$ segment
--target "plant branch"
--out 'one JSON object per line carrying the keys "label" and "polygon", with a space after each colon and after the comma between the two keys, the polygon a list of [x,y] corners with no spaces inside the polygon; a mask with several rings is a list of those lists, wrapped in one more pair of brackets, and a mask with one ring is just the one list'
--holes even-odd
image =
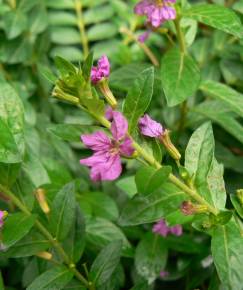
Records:
{"label": "plant branch", "polygon": [[[78,280],[80,280],[83,284],[84,285],[90,289],[94,288],[90,288],[90,284],[76,268],[75,264],[72,261],[68,256],[61,245],[51,234],[39,220],[37,219],[35,223],[36,228],[45,236],[57,251],[63,259],[63,260],[68,267],[74,274]],[[26,206],[16,197],[14,193],[0,184],[0,191],[4,192],[15,205],[24,213],[29,216],[33,215],[32,214]]]}
{"label": "plant branch", "polygon": [[[185,184],[178,178],[175,175],[171,174],[169,176],[169,180],[175,185],[192,198],[200,204],[205,205],[208,209],[208,211],[215,215],[217,215],[219,211],[218,210],[218,209],[210,205],[196,190],[189,187]],[[133,147],[136,149],[140,156],[141,156],[151,165],[157,168],[158,169],[162,167],[162,165],[149,153],[141,147],[138,143],[133,140]],[[100,116],[96,118],[102,125],[109,129],[111,125],[111,123],[104,117]]]}
{"label": "plant branch", "polygon": [[180,49],[183,54],[186,54],[187,52],[186,44],[184,34],[181,28],[180,23],[180,18],[176,18],[174,21],[175,26],[177,34],[178,42],[179,40]]}
{"label": "plant branch", "polygon": [[85,30],[85,26],[83,17],[82,6],[82,1],[78,0],[74,0],[76,14],[77,16],[77,24],[79,29],[81,41],[83,49],[85,59],[87,57],[89,53],[89,49],[88,40]]}
{"label": "plant branch", "polygon": [[159,62],[156,57],[150,49],[146,44],[139,41],[132,31],[125,27],[122,27],[120,30],[120,32],[127,35],[134,41],[135,41],[148,57],[153,64],[155,66],[159,66]]}

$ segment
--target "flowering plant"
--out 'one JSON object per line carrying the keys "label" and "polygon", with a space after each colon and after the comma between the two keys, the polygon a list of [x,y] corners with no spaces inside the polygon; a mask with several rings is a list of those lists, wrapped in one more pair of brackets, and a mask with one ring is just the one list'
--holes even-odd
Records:
{"label": "flowering plant", "polygon": [[99,1],[41,1],[22,0],[18,1],[0,1],[1,30],[0,57],[0,231],[0,288],[33,290],[44,289],[133,290],[178,289],[241,290],[242,286],[243,237],[242,142],[242,63],[242,6],[240,1],[211,1],[198,4],[183,0]]}

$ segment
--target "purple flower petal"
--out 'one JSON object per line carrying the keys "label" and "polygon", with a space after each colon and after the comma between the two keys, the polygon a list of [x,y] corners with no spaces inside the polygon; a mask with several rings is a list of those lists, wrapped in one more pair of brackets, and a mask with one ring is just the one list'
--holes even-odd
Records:
{"label": "purple flower petal", "polygon": [[162,135],[163,135],[164,130],[161,124],[155,121],[148,116],[150,115],[145,114],[144,117],[140,118],[139,123],[140,130],[143,135],[151,137],[159,137]]}
{"label": "purple flower petal", "polygon": [[93,181],[99,181],[104,180],[111,181],[117,179],[120,175],[122,171],[120,156],[117,154],[110,155],[106,158],[105,162],[95,163],[97,164],[93,165],[91,169],[90,176]]}
{"label": "purple flower petal", "polygon": [[110,73],[110,64],[108,59],[107,56],[106,57],[105,55],[101,57],[98,61],[98,70],[102,73],[103,77],[109,77]]}
{"label": "purple flower petal", "polygon": [[107,120],[112,121],[113,117],[113,111],[112,107],[108,106],[105,112],[105,116]]}
{"label": "purple flower petal", "polygon": [[166,223],[164,219],[163,219],[159,221],[154,225],[152,230],[154,234],[155,233],[158,234],[164,237],[166,237],[169,233],[169,228]]}
{"label": "purple flower petal", "polygon": [[183,234],[183,229],[181,225],[175,225],[177,226],[170,227],[170,231],[173,235],[180,236]]}
{"label": "purple flower petal", "polygon": [[87,158],[82,159],[80,160],[80,164],[85,165],[91,167],[95,166],[99,164],[103,164],[106,163],[109,157],[109,153],[107,152],[97,151],[99,152],[96,152],[91,156]]}
{"label": "purple flower petal", "polygon": [[116,141],[118,141],[124,138],[127,132],[128,128],[128,123],[124,116],[123,117],[122,113],[115,111],[113,111],[113,120],[111,126],[111,130],[113,137]]}
{"label": "purple flower petal", "polygon": [[161,11],[162,16],[164,20],[171,20],[176,18],[176,12],[174,8],[168,6],[164,6]]}
{"label": "purple flower petal", "polygon": [[98,65],[97,67],[93,66],[91,70],[91,80],[93,84],[96,84],[104,78],[108,78],[110,74],[110,64],[108,59],[107,56],[103,55],[98,61]]}
{"label": "purple flower petal", "polygon": [[0,211],[0,228],[2,228],[4,224],[4,217],[6,212],[5,212],[1,210]]}
{"label": "purple flower petal", "polygon": [[111,142],[109,138],[105,133],[101,131],[98,131],[92,134],[87,134],[81,135],[81,139],[84,144],[89,148],[95,151],[108,150],[111,146]]}
{"label": "purple flower petal", "polygon": [[161,271],[160,273],[160,277],[163,278],[169,276],[169,272],[167,271]]}
{"label": "purple flower petal", "polygon": [[126,136],[123,142],[120,146],[119,149],[120,147],[120,151],[121,155],[126,156],[130,156],[134,153],[134,149],[132,145],[132,142],[131,138],[127,137]]}
{"label": "purple flower petal", "polygon": [[135,7],[134,10],[135,14],[140,15],[146,15],[151,12],[154,8],[155,5],[154,5],[153,1],[146,0],[142,0],[144,1],[140,1]]}

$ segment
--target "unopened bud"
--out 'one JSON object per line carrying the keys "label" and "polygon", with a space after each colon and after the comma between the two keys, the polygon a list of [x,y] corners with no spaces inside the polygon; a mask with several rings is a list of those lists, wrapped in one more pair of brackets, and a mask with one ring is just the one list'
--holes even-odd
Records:
{"label": "unopened bud", "polygon": [[79,98],[73,96],[69,94],[64,92],[57,86],[58,87],[55,87],[52,93],[52,96],[57,98],[61,100],[63,100],[76,105],[80,103]]}
{"label": "unopened bud", "polygon": [[237,197],[242,207],[243,207],[243,189],[238,189],[236,192]]}
{"label": "unopened bud", "polygon": [[104,96],[109,105],[113,108],[111,109],[116,109],[117,105],[117,101],[110,89],[108,85],[107,79],[105,78],[101,80],[97,85],[100,90]]}
{"label": "unopened bud", "polygon": [[42,251],[44,252],[40,252],[36,254],[36,256],[46,260],[51,260],[52,258],[52,254],[46,251]]}
{"label": "unopened bud", "polygon": [[161,137],[159,138],[160,140],[163,144],[172,158],[176,160],[180,160],[181,156],[181,155],[177,149],[172,142],[170,138],[170,134],[169,130],[166,129]]}
{"label": "unopened bud", "polygon": [[208,212],[208,210],[207,206],[203,205],[194,204],[190,201],[184,201],[181,206],[180,208],[183,214],[186,215],[191,215],[195,214],[204,213]]}
{"label": "unopened bud", "polygon": [[42,210],[45,214],[49,214],[50,210],[50,209],[46,200],[46,196],[45,196],[46,194],[44,189],[40,188],[36,190],[35,194],[38,202]]}

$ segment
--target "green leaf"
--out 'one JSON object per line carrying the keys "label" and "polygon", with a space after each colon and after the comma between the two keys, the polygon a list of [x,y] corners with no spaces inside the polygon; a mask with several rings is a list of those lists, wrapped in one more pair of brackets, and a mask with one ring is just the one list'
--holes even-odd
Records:
{"label": "green leaf", "polygon": [[91,71],[93,63],[93,53],[90,53],[85,60],[82,66],[82,70],[84,77],[87,82],[91,81],[90,80]]}
{"label": "green leaf", "polygon": [[116,183],[116,186],[121,190],[127,194],[130,198],[134,196],[137,192],[136,184],[135,181],[134,176],[127,176],[129,177],[124,177],[119,179]]}
{"label": "green leaf", "polygon": [[136,249],[135,256],[135,264],[137,272],[148,281],[149,285],[158,277],[160,272],[164,269],[167,261],[168,251],[166,241],[161,237],[152,233],[147,233],[144,237],[139,243]]}
{"label": "green leaf", "polygon": [[214,139],[213,134],[212,127],[210,123],[205,123],[196,130],[191,137],[188,143],[185,154],[185,166],[189,173],[193,178],[195,182],[196,187],[200,193],[209,203],[218,208],[223,209],[225,205],[226,199],[226,195],[223,178],[223,167],[219,165],[214,157]]}
{"label": "green leaf", "polygon": [[208,80],[206,81],[205,81],[200,85],[200,89],[208,96],[208,95],[213,97],[222,101],[222,105],[224,104],[233,111],[237,113],[239,116],[243,117],[243,105],[242,98],[243,100],[243,95],[232,89],[226,85],[216,82]]}
{"label": "green leaf", "polygon": [[47,249],[51,246],[50,242],[36,231],[32,231],[10,248],[10,249],[3,253],[3,255],[9,257],[13,258],[26,257],[32,256]]}
{"label": "green leaf", "polygon": [[142,194],[137,194],[130,200],[126,203],[122,211],[121,215],[119,219],[119,223],[123,226],[128,226],[137,225],[145,223],[150,223],[156,221],[165,216],[171,213],[179,208],[181,204],[186,198],[183,192],[174,185],[170,183],[166,182],[157,190],[150,194],[145,196]]}
{"label": "green leaf", "polygon": [[111,23],[102,23],[93,26],[87,30],[87,36],[89,41],[95,41],[102,40],[114,37],[117,33],[117,29],[115,25]]}
{"label": "green leaf", "polygon": [[181,52],[178,48],[174,48],[167,52],[164,56],[162,60],[161,75],[162,84],[166,99],[169,106],[174,106],[179,104],[184,101],[195,93],[199,85],[200,79],[200,72],[198,67],[196,63],[190,56],[186,54]]}
{"label": "green leaf", "polygon": [[90,206],[92,210],[93,216],[96,216],[106,218],[106,219],[116,221],[118,217],[119,214],[118,209],[116,204],[112,198],[106,194],[102,192],[89,192],[79,196],[79,201],[81,205],[84,202],[88,203]]}
{"label": "green leaf", "polygon": [[168,235],[166,238],[166,241],[169,249],[173,249],[172,250],[184,253],[192,254],[193,253],[197,253],[199,254],[205,251],[207,251],[207,247],[206,246],[196,235],[194,236],[190,235],[192,234],[183,233],[183,235],[181,236]]}
{"label": "green leaf", "polygon": [[73,275],[73,273],[67,268],[63,266],[58,266],[53,268],[52,268],[39,276],[27,287],[27,290],[34,290],[53,289],[61,289],[72,279]]}
{"label": "green leaf", "polygon": [[3,239],[3,243],[6,248],[10,247],[25,236],[30,230],[33,226],[35,222],[36,217],[32,215],[30,216],[25,215],[27,214],[21,213],[17,213],[15,214],[9,215],[4,223],[4,227],[2,233]]}
{"label": "green leaf", "polygon": [[45,168],[41,162],[38,156],[36,156],[29,151],[24,160],[22,167],[23,170],[29,178],[35,187],[36,188],[40,187],[42,185],[46,184],[51,183],[47,172]]}
{"label": "green leaf", "polygon": [[240,38],[243,36],[243,32],[242,25],[239,18],[238,17],[232,10],[220,5],[206,4],[199,4],[201,5],[196,5],[191,8],[188,10],[184,11],[183,16],[193,19],[215,28],[231,34],[235,36]]}
{"label": "green leaf", "polygon": [[85,246],[85,222],[84,217],[78,205],[76,207],[76,212],[75,221],[69,234],[66,241],[65,240],[64,245],[66,252],[74,263],[78,262],[80,259],[83,253]]}
{"label": "green leaf", "polygon": [[59,56],[56,56],[55,59],[55,64],[58,70],[61,74],[63,76],[65,76],[69,74],[76,74],[76,69],[74,65],[70,62],[63,58]]}
{"label": "green leaf", "polygon": [[163,183],[167,181],[168,177],[172,170],[173,169],[169,166],[163,166],[162,168],[158,169],[148,166],[139,169],[136,174],[135,179],[137,187],[137,192],[143,194],[143,195],[147,195],[153,192],[159,188]]}
{"label": "green leaf", "polygon": [[102,250],[96,258],[91,267],[90,276],[93,282],[98,287],[102,286],[111,276],[116,268],[119,262],[121,254],[122,246],[122,242],[121,240],[117,240],[110,243],[104,248]]}
{"label": "green leaf", "polygon": [[80,42],[80,36],[79,32],[75,28],[69,27],[52,27],[51,30],[51,38],[52,42],[56,44],[67,45],[72,45],[79,44]]}
{"label": "green leaf", "polygon": [[75,215],[75,185],[74,183],[70,183],[66,185],[57,193],[57,194],[54,200],[53,199],[50,221],[51,228],[54,235],[58,240],[62,240],[67,236],[74,221]]}
{"label": "green leaf", "polygon": [[232,194],[230,195],[230,199],[235,209],[239,216],[243,219],[243,207],[240,202],[237,196]]}
{"label": "green leaf", "polygon": [[48,127],[47,130],[50,131],[50,132],[63,140],[73,142],[81,142],[80,140],[80,136],[83,134],[89,134],[94,132],[98,130],[103,130],[101,127],[88,125],[72,124],[56,124]]}
{"label": "green leaf", "polygon": [[18,9],[14,10],[12,10],[8,12],[3,15],[3,28],[9,40],[15,38],[21,34],[27,27],[27,18],[25,14],[21,11]]}
{"label": "green leaf", "polygon": [[114,11],[110,4],[103,6],[99,6],[95,8],[86,10],[83,15],[85,25],[90,25],[88,24],[96,23],[111,19],[111,18],[114,14]]}
{"label": "green leaf", "polygon": [[38,68],[40,72],[45,78],[46,79],[52,84],[56,84],[55,83],[57,79],[57,78],[53,73],[48,67],[41,64],[38,64]]}
{"label": "green leaf", "polygon": [[219,226],[213,231],[211,248],[214,261],[219,277],[226,290],[237,289],[241,289],[243,284],[242,269],[243,252],[243,248],[242,237],[238,227],[234,220],[232,220],[224,226]]}
{"label": "green leaf", "polygon": [[6,186],[6,187],[10,188],[12,185],[16,180],[18,176],[21,167],[21,163],[13,164],[0,163],[0,182],[1,184]]}
{"label": "green leaf", "polygon": [[195,112],[197,119],[198,117],[199,116],[203,116],[209,119],[218,124],[238,140],[242,143],[243,143],[243,127],[240,122],[239,122],[234,118],[234,114],[231,113],[227,107],[223,106],[221,102],[217,101],[206,101],[201,104],[193,108],[192,111]]}
{"label": "green leaf", "polygon": [[123,108],[123,114],[127,117],[129,124],[129,133],[136,131],[138,119],[144,114],[150,103],[153,93],[154,70],[151,66],[151,68],[144,70],[135,81],[133,85],[129,91],[124,103]]}
{"label": "green leaf", "polygon": [[0,151],[0,162],[7,163],[17,163],[22,161],[22,157],[24,149],[24,138],[23,134],[24,126],[24,113],[23,106],[20,99],[13,88],[8,84],[4,82],[0,82],[0,130],[1,134]]}
{"label": "green leaf", "polygon": [[118,228],[115,224],[108,220],[101,218],[91,218],[86,221],[86,235],[87,245],[95,249],[100,249],[108,244],[113,241],[118,239],[123,241],[123,254],[127,254],[131,247],[126,237],[119,227]]}
{"label": "green leaf", "polygon": [[119,90],[126,91],[130,90],[132,87],[135,81],[143,71],[150,68],[150,64],[137,63],[133,63],[131,64],[125,65],[118,69],[114,71],[112,71],[109,79],[109,83],[111,87]]}
{"label": "green leaf", "polygon": [[53,59],[54,58],[58,55],[61,56],[66,59],[73,62],[78,62],[82,60],[83,58],[83,54],[81,50],[79,48],[71,46],[57,46],[52,49],[51,50],[50,55]]}

